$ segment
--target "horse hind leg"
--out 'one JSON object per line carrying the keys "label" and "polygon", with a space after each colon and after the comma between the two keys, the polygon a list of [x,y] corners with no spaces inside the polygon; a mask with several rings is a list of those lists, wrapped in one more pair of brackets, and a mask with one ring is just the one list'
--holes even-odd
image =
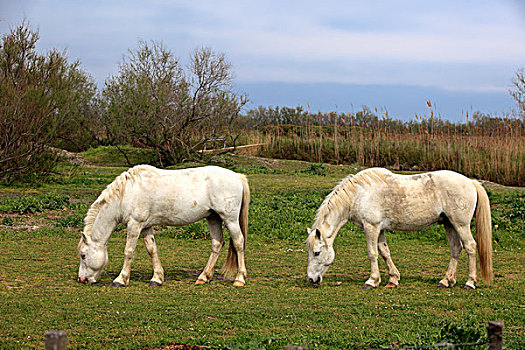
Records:
{"label": "horse hind leg", "polygon": [[203,284],[208,282],[212,279],[215,267],[219,254],[221,250],[224,245],[224,241],[222,227],[222,220],[217,214],[213,214],[207,218],[207,223],[211,238],[211,253],[206,266],[203,271],[199,276],[195,284]]}
{"label": "horse hind leg", "polygon": [[469,272],[468,275],[468,279],[464,287],[464,288],[469,289],[475,289],[475,286],[478,280],[477,274],[476,255],[477,249],[477,245],[473,237],[470,229],[470,225],[467,224],[462,226],[454,226],[457,232],[464,248],[468,256],[468,268]]}
{"label": "horse hind leg", "polygon": [[439,282],[438,287],[443,288],[454,287],[456,283],[456,276],[458,261],[462,249],[462,245],[457,232],[453,226],[448,222],[444,223],[444,227],[449,244],[450,250],[450,259],[448,268],[446,273],[443,279]]}
{"label": "horse hind leg", "polygon": [[152,228],[147,228],[142,231],[143,239],[147,250],[151,258],[153,267],[153,276],[147,286],[160,286],[164,281],[164,271],[159,258],[156,244]]}
{"label": "horse hind leg", "polygon": [[378,245],[379,251],[385,262],[387,266],[389,274],[389,279],[388,283],[385,287],[397,287],[399,283],[400,278],[400,274],[398,270],[393,262],[391,258],[390,251],[386,240],[385,231],[381,229],[378,239]]}
{"label": "horse hind leg", "polygon": [[233,285],[236,287],[240,287],[245,285],[245,280],[247,276],[247,271],[245,265],[245,258],[244,254],[245,248],[245,239],[240,227],[238,220],[233,220],[229,221],[225,221],[227,228],[230,233],[231,241],[235,249],[237,257],[237,273]]}

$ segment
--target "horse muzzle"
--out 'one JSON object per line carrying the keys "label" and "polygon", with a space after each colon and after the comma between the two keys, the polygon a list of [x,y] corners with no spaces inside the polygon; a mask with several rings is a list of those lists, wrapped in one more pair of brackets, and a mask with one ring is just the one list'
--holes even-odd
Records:
{"label": "horse muzzle", "polygon": [[311,284],[316,286],[320,284],[322,279],[320,276],[315,279],[309,277],[308,280]]}
{"label": "horse muzzle", "polygon": [[78,280],[79,283],[86,284],[91,284],[95,282],[88,281],[90,280],[86,277],[79,277]]}

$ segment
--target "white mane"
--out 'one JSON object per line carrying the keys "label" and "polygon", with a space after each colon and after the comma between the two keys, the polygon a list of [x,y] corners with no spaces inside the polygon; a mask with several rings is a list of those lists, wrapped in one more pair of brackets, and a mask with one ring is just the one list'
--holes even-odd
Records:
{"label": "white mane", "polygon": [[372,185],[375,183],[385,181],[385,176],[390,173],[388,170],[379,168],[371,168],[362,171],[355,175],[349,175],[340,182],[324,200],[318,210],[315,218],[313,228],[319,227],[319,226],[324,218],[328,215],[328,213],[334,210],[340,210],[350,207],[353,196],[352,196],[358,186]]}
{"label": "white mane", "polygon": [[83,232],[87,237],[91,236],[93,225],[101,209],[107,204],[118,198],[122,200],[127,184],[140,180],[144,173],[153,174],[158,174],[157,168],[149,165],[138,165],[122,173],[114,179],[115,180],[106,187],[95,201],[90,207],[84,220],[84,224],[85,224]]}

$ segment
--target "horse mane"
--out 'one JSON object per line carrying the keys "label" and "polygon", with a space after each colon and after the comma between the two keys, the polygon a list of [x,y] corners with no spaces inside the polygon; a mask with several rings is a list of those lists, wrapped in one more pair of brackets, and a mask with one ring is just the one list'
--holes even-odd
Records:
{"label": "horse mane", "polygon": [[109,184],[101,193],[97,199],[93,202],[88,211],[84,220],[84,226],[83,235],[79,244],[79,248],[82,243],[84,235],[90,237],[92,233],[92,228],[97,217],[102,208],[116,199],[120,199],[122,202],[127,184],[131,184],[140,179],[145,173],[156,174],[158,169],[149,165],[138,165],[133,167],[117,176],[114,181]]}
{"label": "horse mane", "polygon": [[350,207],[352,204],[353,195],[358,187],[370,186],[376,183],[386,181],[386,176],[392,173],[388,170],[383,168],[368,168],[354,175],[349,175],[342,180],[340,182],[324,200],[316,214],[313,227],[316,228],[321,224],[323,219],[332,211]]}

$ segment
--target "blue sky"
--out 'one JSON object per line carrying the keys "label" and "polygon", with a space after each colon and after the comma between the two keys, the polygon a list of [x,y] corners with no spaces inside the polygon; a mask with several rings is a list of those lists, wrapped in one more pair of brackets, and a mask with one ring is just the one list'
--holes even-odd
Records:
{"label": "blue sky", "polygon": [[0,0],[0,30],[3,35],[25,18],[40,34],[40,50],[52,48],[66,49],[70,58],[81,60],[83,69],[91,73],[101,87],[106,77],[118,73],[118,66],[127,50],[136,48],[138,40],[160,40],[184,62],[195,48],[205,46],[224,53],[233,66],[236,87],[239,92],[247,92],[251,101],[249,107],[261,105],[309,106],[311,110],[350,112],[359,110],[362,105],[388,110],[389,114],[404,119],[413,118],[414,113],[429,113],[425,101],[429,99],[437,104],[437,113],[448,119],[461,120],[466,112],[508,113],[515,105],[508,93],[515,70],[525,66],[525,0],[389,1],[212,1],[184,0],[128,1]]}

